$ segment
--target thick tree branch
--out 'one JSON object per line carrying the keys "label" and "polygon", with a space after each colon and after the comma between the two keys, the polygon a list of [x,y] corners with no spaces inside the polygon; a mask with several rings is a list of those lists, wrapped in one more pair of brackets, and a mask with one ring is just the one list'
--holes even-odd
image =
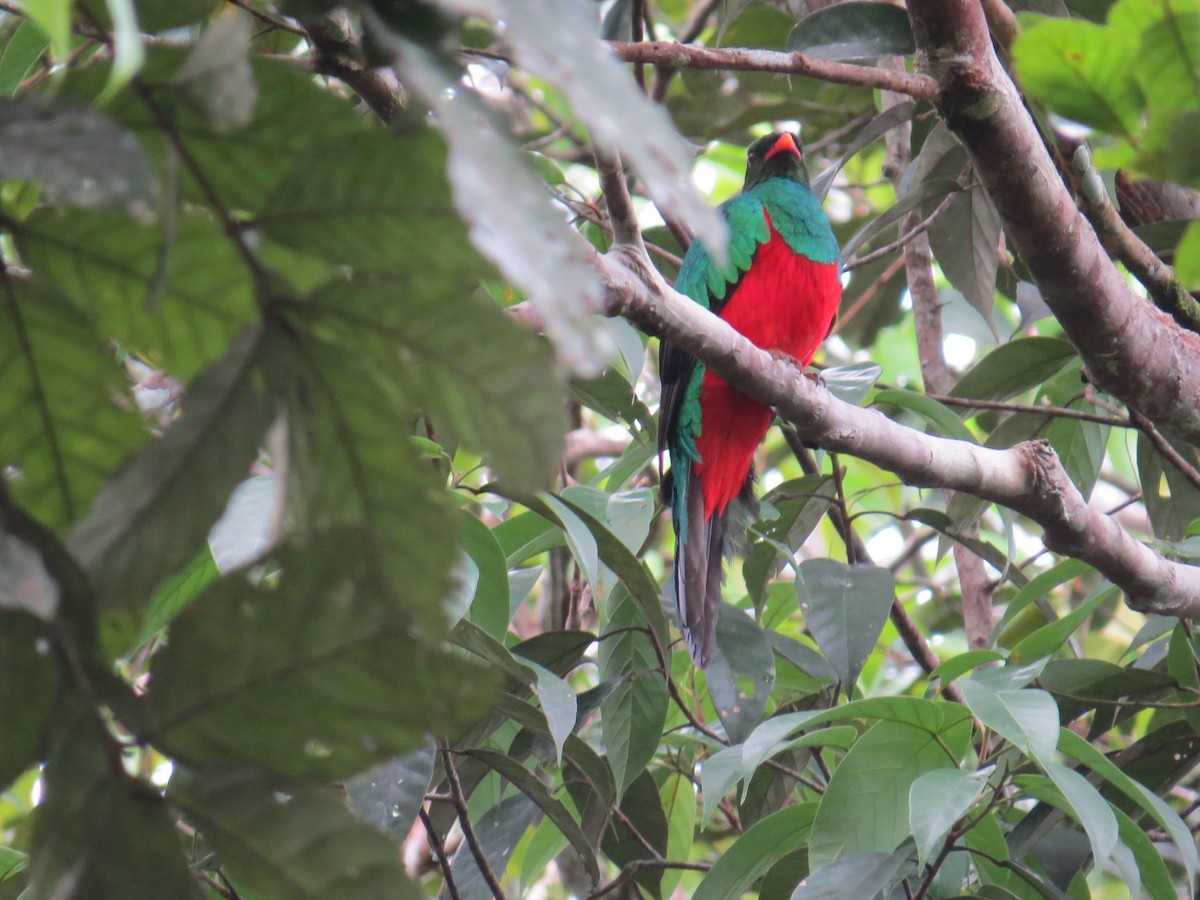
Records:
{"label": "thick tree branch", "polygon": [[662,67],[753,71],[807,76],[835,83],[890,90],[923,100],[934,100],[937,95],[936,82],[928,76],[815,59],[798,53],[742,48],[709,48],[667,41],[636,43],[610,41],[609,46],[618,57],[628,62],[653,64]]}
{"label": "thick tree branch", "polygon": [[1140,611],[1200,619],[1200,569],[1169,560],[1133,538],[1115,520],[1088,506],[1047,443],[1033,440],[1003,451],[929,435],[891,421],[877,411],[840,402],[793,365],[759,349],[721,320],[669,288],[643,254],[624,246],[594,259],[606,288],[607,313],[624,316],[646,332],[668,340],[702,360],[712,371],[752,396],[772,406],[805,435],[805,439],[833,451],[845,452],[891,471],[907,484],[961,491],[1010,508],[1042,526],[1046,547],[1089,563],[1125,591],[1130,606]]}
{"label": "thick tree branch", "polygon": [[1001,215],[1009,235],[1054,314],[1083,357],[1092,382],[1193,443],[1200,444],[1200,336],[1183,330],[1168,316],[1133,295],[1062,180],[1016,90],[994,55],[985,17],[978,3],[961,0],[912,0],[908,5],[918,51],[918,66],[936,77],[940,88],[939,112],[969,151],[983,181]]}

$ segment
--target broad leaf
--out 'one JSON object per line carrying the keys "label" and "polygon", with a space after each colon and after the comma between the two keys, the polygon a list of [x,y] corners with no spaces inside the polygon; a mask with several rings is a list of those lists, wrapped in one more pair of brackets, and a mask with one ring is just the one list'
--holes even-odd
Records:
{"label": "broad leaf", "polygon": [[871,852],[845,857],[834,862],[804,879],[791,895],[791,900],[840,900],[847,897],[871,897],[883,892],[898,881],[906,869],[910,852],[909,847],[903,847],[890,854]]}
{"label": "broad leaf", "polygon": [[185,769],[174,772],[167,796],[215,849],[218,859],[240,891],[257,896],[315,900],[333,897],[355,900],[414,900],[422,894],[408,879],[393,843],[356,819],[335,796],[319,786],[281,779],[250,769],[199,772]]}
{"label": "broad leaf", "polygon": [[775,863],[791,852],[806,845],[817,810],[817,803],[806,801],[779,811],[757,823],[743,833],[719,858],[693,895],[693,900],[721,900],[725,898],[742,896]]}
{"label": "broad leaf", "polygon": [[809,629],[847,690],[852,690],[867,658],[875,646],[895,598],[893,579],[888,571],[872,565],[847,565],[830,560],[814,559],[802,562],[797,573],[797,595]]}
{"label": "broad leaf", "polygon": [[418,643],[411,628],[412,614],[374,577],[363,559],[359,534],[349,531],[312,539],[304,548],[279,552],[282,575],[277,584],[253,586],[242,575],[228,576],[204,593],[173,623],[168,646],[154,657],[147,726],[159,744],[185,761],[197,764],[253,763],[287,775],[321,778],[348,777],[376,760],[414,749],[432,723],[465,722],[486,708],[487,698],[477,687],[468,690],[464,663]]}
{"label": "broad leaf", "polygon": [[132,900],[161,900],[165,897],[191,900],[200,896],[186,865],[182,847],[161,797],[148,785],[132,780],[122,771],[113,771],[110,754],[100,745],[93,711],[74,707],[60,722],[61,730],[44,773],[45,795],[34,823],[28,900],[88,900],[103,897],[120,897]]}
{"label": "broad leaf", "polygon": [[363,543],[355,554],[376,569],[410,612],[422,611],[414,626],[440,637],[443,629],[442,601],[449,589],[449,571],[456,557],[454,515],[443,493],[437,492],[434,472],[410,450],[410,407],[378,380],[378,372],[362,358],[337,345],[295,331],[275,335],[265,365],[269,388],[286,405],[289,446],[289,505],[295,527],[302,532],[344,525],[360,526]]}
{"label": "broad leaf", "polygon": [[1131,75],[1137,64],[1138,45],[1137,35],[1076,20],[1040,18],[1023,28],[1013,48],[1013,58],[1023,88],[1032,96],[1068,118],[1118,135],[1131,136],[1136,130],[1144,101],[1141,90]]}
{"label": "broad leaf", "polygon": [[226,355],[191,384],[181,414],[161,437],[148,443],[107,482],[84,519],[71,532],[70,547],[91,574],[102,605],[110,609],[144,607],[161,581],[178,572],[193,558],[222,511],[232,490],[246,475],[259,450],[260,441],[276,413],[255,371],[261,352],[260,337],[252,332],[232,345]]}
{"label": "broad leaf", "polygon": [[994,730],[1011,742],[1025,754],[1039,760],[1051,760],[1058,736],[1059,712],[1052,696],[1044,690],[1028,689],[996,688],[983,677],[984,672],[959,680],[959,687],[969,708],[984,725]]}
{"label": "broad leaf", "polygon": [[842,60],[866,59],[882,56],[911,54],[914,50],[913,38],[907,14],[900,8],[872,2],[846,2],[811,12],[797,24],[787,39],[786,50],[802,52],[817,59]]}
{"label": "broad leaf", "polygon": [[929,240],[940,267],[952,285],[961,293],[995,333],[993,310],[1002,221],[994,204],[984,188],[962,191],[953,199],[945,213],[938,218],[929,229]]}
{"label": "broad leaf", "polygon": [[912,786],[919,777],[931,771],[956,767],[969,742],[971,729],[969,721],[965,719],[939,736],[909,725],[887,721],[878,723],[852,746],[833,773],[815,818],[809,851],[810,863],[814,871],[836,860],[867,852],[890,853],[911,833],[909,821],[909,799]]}
{"label": "broad leaf", "polygon": [[594,847],[562,802],[554,798],[544,784],[533,774],[509,756],[494,750],[476,749],[467,752],[469,756],[484,763],[508,781],[523,794],[534,802],[568,840],[577,852],[594,886],[599,881],[600,873],[595,856]]}
{"label": "broad leaf", "polygon": [[936,857],[941,848],[942,841],[955,823],[969,811],[984,790],[991,769],[970,772],[955,768],[944,768],[924,773],[911,784],[909,796],[909,817],[911,830],[922,861],[928,861]]}
{"label": "broad leaf", "polygon": [[45,279],[55,284],[79,307],[93,315],[104,334],[176,378],[187,381],[222,354],[231,338],[257,318],[250,272],[220,224],[202,211],[184,214],[169,227],[150,227],[122,214],[41,211],[30,217],[16,232],[17,244],[29,265]]}
{"label": "broad leaf", "polygon": [[424,802],[433,777],[437,751],[433,741],[429,739],[424,746],[405,755],[386,761],[348,779],[344,785],[350,807],[357,818],[395,840],[402,841],[408,834]]}
{"label": "broad leaf", "polygon": [[[502,800],[472,822],[484,860],[497,878],[501,877],[521,837],[540,813],[536,804],[523,794],[518,793]],[[456,883],[460,900],[493,900],[494,894],[485,881],[468,841],[462,840],[452,860],[451,873]]]}
{"label": "broad leaf", "polygon": [[649,637],[637,627],[642,623],[637,609],[625,590],[617,587],[606,606],[605,631],[611,633],[598,643],[601,680],[619,680],[619,684],[602,702],[601,724],[605,750],[617,784],[617,797],[621,797],[654,756],[667,714],[668,696],[657,655]]}
{"label": "broad leaf", "polygon": [[773,650],[762,628],[745,612],[723,603],[718,614],[717,631],[717,651],[704,674],[714,707],[731,742],[740,743],[748,736],[761,719],[775,682],[775,667]]}
{"label": "broad leaf", "polygon": [[89,320],[62,298],[36,282],[23,282],[8,278],[0,287],[0,464],[19,477],[6,479],[15,498],[30,515],[58,530],[82,516],[104,480],[144,437],[137,416],[113,400],[127,394],[125,378]]}
{"label": "broad leaf", "polygon": [[0,788],[5,789],[19,774],[40,761],[46,744],[47,728],[53,720],[62,673],[46,624],[28,613],[13,609],[10,579],[16,568],[13,564],[14,538],[0,534],[0,722],[4,723],[4,739],[0,743]]}
{"label": "broad leaf", "polygon": [[[325,333],[347,353],[372,353],[379,366],[439,427],[446,427],[467,446],[478,452],[517,490],[542,486],[561,457],[565,427],[563,387],[554,370],[552,354],[546,344],[491,303],[473,294],[472,266],[482,266],[465,245],[466,231],[447,209],[431,215],[434,206],[422,207],[420,198],[400,202],[410,226],[424,232],[419,244],[407,243],[416,237],[398,238],[395,246],[381,253],[397,271],[393,278],[336,280],[309,296],[297,312],[311,329]],[[430,257],[441,255],[445,270]],[[414,251],[432,245],[438,252]]]}

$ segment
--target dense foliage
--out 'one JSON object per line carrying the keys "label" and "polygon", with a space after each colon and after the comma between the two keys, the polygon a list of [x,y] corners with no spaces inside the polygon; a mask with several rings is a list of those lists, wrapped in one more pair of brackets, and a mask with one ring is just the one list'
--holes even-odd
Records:
{"label": "dense foliage", "polygon": [[[922,65],[905,11],[876,3],[488,0],[366,0],[341,8],[319,0],[27,0],[0,4],[0,828],[0,898],[334,898],[550,896],[1109,898],[1191,896],[1200,823],[1200,647],[1190,621],[1135,612],[1087,561],[1047,550],[1032,519],[962,492],[908,486],[872,464],[812,447],[789,424],[772,432],[759,454],[761,510],[729,572],[714,664],[695,670],[672,622],[670,529],[657,496],[655,339],[604,312],[606,293],[593,256],[627,239],[612,159],[628,163],[636,218],[652,259],[669,279],[691,234],[720,246],[713,205],[739,189],[746,144],[780,124],[801,122],[815,183],[842,243],[846,276],[840,319],[820,358],[825,388],[920,433],[998,448],[1043,438],[1091,505],[1171,561],[1200,558],[1200,458],[1194,445],[1102,390],[1042,295],[971,155],[919,90],[910,98],[872,88]],[[1068,0],[1016,18],[991,0],[998,50],[1107,249],[1146,284],[1130,302],[1164,305],[1163,332],[1194,327],[1186,288],[1200,288],[1200,156],[1200,2],[1190,0]],[[616,61],[643,37],[803,53],[805,59],[868,61],[806,78],[778,71],[781,52],[729,71],[716,59],[675,70]],[[1129,245],[1177,264],[1142,272]]]}

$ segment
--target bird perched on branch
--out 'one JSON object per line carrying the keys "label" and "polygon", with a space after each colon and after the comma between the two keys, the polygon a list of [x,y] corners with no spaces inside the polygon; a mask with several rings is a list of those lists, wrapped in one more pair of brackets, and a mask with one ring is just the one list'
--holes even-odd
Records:
{"label": "bird perched on branch", "polygon": [[[789,355],[806,366],[833,325],[841,293],[838,244],[820,202],[811,189],[802,147],[797,136],[782,131],[760,139],[748,147],[746,179],[741,193],[719,207],[730,234],[727,265],[719,268],[699,240],[692,243],[684,259],[674,288],[721,317],[760,348]],[[663,501],[671,507],[676,541],[674,580],[680,621],[688,649],[697,666],[706,667],[713,658],[723,576],[722,563],[731,546],[731,513],[754,509],[752,457],[772,421],[773,410],[734,389],[689,354],[664,342],[660,349],[661,403],[658,449],[670,452],[671,468],[662,481]]]}

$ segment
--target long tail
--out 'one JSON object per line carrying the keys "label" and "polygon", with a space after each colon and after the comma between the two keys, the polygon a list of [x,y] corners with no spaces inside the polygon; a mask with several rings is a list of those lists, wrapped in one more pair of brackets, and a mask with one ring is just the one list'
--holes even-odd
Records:
{"label": "long tail", "polygon": [[737,499],[726,508],[706,519],[701,478],[694,473],[672,468],[664,482],[664,498],[672,505],[672,517],[677,540],[674,567],[674,579],[678,615],[686,645],[695,664],[704,669],[711,663],[716,647],[716,633],[724,578],[723,560],[733,552],[733,535],[730,528],[731,516],[737,521],[736,530],[743,528],[748,515],[752,515],[755,505],[753,494],[753,471],[749,474]]}
{"label": "long tail", "polygon": [[699,478],[690,477],[684,501],[688,526],[685,539],[677,545],[674,573],[678,612],[683,635],[691,657],[697,666],[704,668],[710,664],[716,645],[716,626],[720,608],[724,558],[728,533],[728,511],[717,513],[705,521],[703,496]]}

